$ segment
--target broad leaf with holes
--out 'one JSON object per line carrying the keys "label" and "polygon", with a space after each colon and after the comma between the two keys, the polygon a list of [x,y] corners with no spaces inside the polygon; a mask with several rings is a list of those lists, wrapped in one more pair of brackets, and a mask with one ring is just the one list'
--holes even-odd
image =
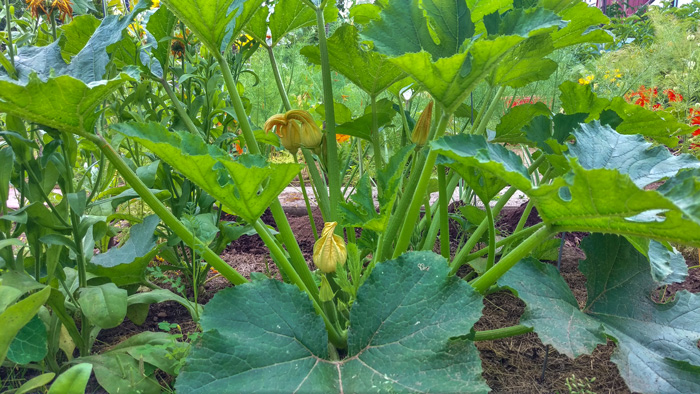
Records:
{"label": "broad leaf with holes", "polygon": [[[341,25],[328,40],[328,47],[330,67],[346,77],[361,89],[371,96],[376,96],[394,83],[405,76],[404,72],[389,60],[387,56],[361,47],[358,28],[351,25]],[[316,46],[308,46],[301,49],[301,54],[305,56],[312,62],[316,64],[321,64],[320,49]]]}
{"label": "broad leaf with holes", "polygon": [[217,147],[208,145],[198,136],[182,132],[171,132],[162,125],[155,123],[114,124],[113,128],[136,141],[151,151],[223,204],[227,209],[251,223],[257,220],[265,210],[299,172],[300,165],[293,163],[274,164],[266,162],[262,157],[245,155],[234,161],[228,154]]}
{"label": "broad leaf with holes", "polygon": [[198,393],[260,390],[271,392],[367,392],[371,391],[402,392],[463,392],[465,388],[474,393],[490,391],[481,378],[481,363],[473,343],[463,339],[449,339],[468,333],[481,314],[482,299],[469,285],[448,273],[447,262],[432,252],[407,253],[396,260],[377,265],[368,279],[360,288],[350,314],[350,326],[348,334],[348,357],[340,361],[330,361],[328,355],[328,340],[323,321],[315,312],[308,298],[294,286],[271,280],[255,282],[219,292],[207,305],[201,322],[204,332],[201,340],[191,351],[176,384],[178,392]]}
{"label": "broad leaf with holes", "polygon": [[208,0],[163,0],[162,3],[197,36],[202,43],[210,50],[216,54],[227,50],[230,43],[243,28],[258,10],[263,0],[220,0],[216,1]]}
{"label": "broad leaf with holes", "polygon": [[[444,163],[453,167],[464,177],[470,176],[473,167],[490,173],[522,191],[530,197],[543,220],[561,231],[580,231],[613,233],[625,235],[650,237],[659,240],[700,246],[700,216],[698,212],[698,182],[693,175],[699,172],[700,162],[688,155],[674,156],[661,147],[654,148],[641,137],[620,135],[609,127],[593,122],[579,127],[573,134],[576,140],[566,153],[571,170],[562,177],[555,178],[551,184],[535,187],[527,176],[523,166],[514,165],[511,157],[494,154],[499,149],[486,143],[483,137],[462,135],[444,138],[432,143],[433,148],[449,159]],[[645,190],[644,186],[667,177],[669,186],[654,190]]]}
{"label": "broad leaf with holes", "polygon": [[543,341],[571,357],[592,352],[596,344],[604,344],[606,335],[615,339],[617,347],[611,358],[631,390],[641,392],[687,393],[700,391],[700,350],[697,346],[700,335],[700,296],[683,291],[676,293],[675,299],[665,304],[658,304],[649,297],[658,286],[650,274],[649,260],[621,236],[593,234],[581,243],[588,259],[580,263],[580,270],[587,278],[587,301],[583,311],[579,309],[575,298],[556,269],[533,260],[522,261],[499,280],[499,284],[513,289],[527,305],[521,323],[533,327]]}

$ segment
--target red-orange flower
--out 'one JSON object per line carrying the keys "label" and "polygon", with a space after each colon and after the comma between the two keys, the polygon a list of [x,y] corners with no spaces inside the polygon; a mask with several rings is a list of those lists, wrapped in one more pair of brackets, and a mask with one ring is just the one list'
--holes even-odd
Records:
{"label": "red-orange flower", "polygon": [[662,104],[657,103],[652,106],[652,109],[655,111],[663,109],[661,105]]}
{"label": "red-orange flower", "polygon": [[680,94],[675,92],[671,89],[669,89],[663,92],[667,95],[667,96],[670,102],[680,102],[683,100],[683,96]]}
{"label": "red-orange flower", "polygon": [[640,98],[638,98],[635,102],[635,104],[640,106],[643,107],[650,103],[650,99],[645,95],[644,94],[640,94]]}
{"label": "red-orange flower", "polygon": [[336,134],[336,141],[339,143],[343,143],[349,140],[350,138],[350,136],[349,135],[341,134]]}

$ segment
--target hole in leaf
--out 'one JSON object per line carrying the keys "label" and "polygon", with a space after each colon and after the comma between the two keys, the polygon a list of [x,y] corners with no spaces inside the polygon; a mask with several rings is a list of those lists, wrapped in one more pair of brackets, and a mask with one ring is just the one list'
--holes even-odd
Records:
{"label": "hole in leaf", "polygon": [[656,209],[654,210],[649,210],[633,216],[625,218],[625,220],[633,222],[649,223],[656,222],[664,222],[666,218],[663,214],[668,210],[660,209]]}
{"label": "hole in leaf", "polygon": [[558,194],[561,199],[566,202],[570,202],[572,198],[571,193],[569,187],[565,186],[559,189]]}

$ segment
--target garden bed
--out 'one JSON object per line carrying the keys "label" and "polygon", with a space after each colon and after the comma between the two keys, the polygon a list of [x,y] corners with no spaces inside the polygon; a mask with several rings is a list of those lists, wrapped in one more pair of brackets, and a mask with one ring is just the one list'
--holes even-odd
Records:
{"label": "garden bed", "polygon": [[[591,391],[597,393],[626,393],[630,392],[610,357],[616,345],[610,340],[607,345],[598,347],[591,356],[581,356],[573,360],[542,344],[536,334],[530,333],[520,336],[476,343],[481,355],[484,378],[495,393],[568,393],[567,378],[575,377],[589,382]],[[140,326],[135,325],[127,319],[119,327],[101,332],[96,347],[97,351],[104,350],[140,332],[147,331],[159,331],[159,324],[164,322],[178,324],[184,333],[194,332],[197,327],[184,307],[174,302],[166,302],[152,305],[146,322]],[[263,242],[256,236],[243,236],[229,245],[220,256],[233,267],[249,279],[251,272],[264,273],[279,280],[279,271],[271,260]],[[475,326],[476,330],[486,330],[516,325],[524,310],[524,303],[506,291],[485,296],[483,316]],[[562,256],[561,273],[581,305],[586,302],[585,278],[578,269],[578,262],[586,256],[577,245],[585,234],[578,233],[567,236]],[[290,216],[289,221],[307,261],[311,261],[314,238],[306,215]],[[205,285],[198,302],[205,304],[220,290],[231,285],[223,278],[210,272],[210,279]],[[685,282],[666,287],[666,298],[682,288],[695,293],[700,291],[700,271],[693,269]],[[499,227],[504,231],[514,228],[522,212],[522,208],[504,212],[499,221]],[[323,226],[320,213],[316,210],[314,214],[319,231]],[[533,211],[527,225],[535,224],[539,219]],[[273,223],[272,216],[267,212],[262,219],[269,224]],[[692,257],[687,256],[689,266],[698,265],[690,261]]]}

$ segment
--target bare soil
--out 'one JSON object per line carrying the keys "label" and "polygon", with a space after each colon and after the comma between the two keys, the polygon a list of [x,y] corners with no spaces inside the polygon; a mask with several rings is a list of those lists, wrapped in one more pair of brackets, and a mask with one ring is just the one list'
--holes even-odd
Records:
{"label": "bare soil", "polygon": [[[610,340],[606,346],[598,346],[592,355],[571,359],[542,344],[535,333],[520,336],[476,343],[481,355],[484,377],[494,393],[569,393],[565,380],[573,376],[590,381],[590,390],[595,393],[630,393],[616,367],[609,359],[616,346]],[[127,319],[121,326],[100,333],[96,350],[107,348],[135,334],[146,330],[158,331],[158,322],[178,323],[184,332],[196,331],[197,327],[184,307],[174,302],[167,302],[152,306],[146,322],[141,326],[136,326]],[[221,255],[224,260],[246,277],[250,277],[250,272],[260,272],[279,279],[280,275],[261,239],[256,236],[244,236],[229,245]],[[474,327],[479,330],[485,330],[517,325],[525,304],[508,292],[499,292],[485,296],[483,316]],[[567,234],[562,258],[561,273],[582,306],[586,299],[585,277],[578,271],[578,262],[586,256],[577,246],[585,234]],[[290,224],[306,258],[310,263],[314,241],[308,216],[289,216]],[[700,269],[692,269],[686,282],[664,288],[667,298],[683,288],[693,292],[700,292]],[[204,304],[219,290],[231,286],[225,279],[210,274],[211,280],[206,283],[198,301]],[[499,218],[498,227],[505,234],[514,229],[524,209],[524,204],[517,210],[506,212]],[[687,250],[688,266],[698,265],[697,250]],[[317,209],[313,214],[319,234],[323,225],[320,213]],[[527,222],[527,226],[537,223],[540,219],[534,209]],[[265,223],[272,225],[274,221],[268,211],[262,218]],[[451,229],[453,234],[457,224],[452,222]]]}

